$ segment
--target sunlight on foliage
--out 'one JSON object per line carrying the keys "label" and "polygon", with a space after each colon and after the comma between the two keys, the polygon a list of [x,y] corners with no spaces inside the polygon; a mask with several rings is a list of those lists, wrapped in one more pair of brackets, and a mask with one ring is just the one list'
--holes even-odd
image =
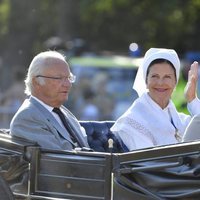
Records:
{"label": "sunlight on foliage", "polygon": [[0,35],[4,35],[7,34],[8,30],[8,21],[10,10],[10,5],[8,1],[7,0],[3,0],[2,2],[1,0],[0,7],[0,25],[1,27],[0,31]]}
{"label": "sunlight on foliage", "polygon": [[187,105],[184,95],[184,90],[186,83],[186,81],[182,78],[184,77],[180,76],[179,82],[177,86],[175,91],[174,92],[172,96],[172,99],[178,111],[181,112],[188,114],[190,113],[187,110]]}

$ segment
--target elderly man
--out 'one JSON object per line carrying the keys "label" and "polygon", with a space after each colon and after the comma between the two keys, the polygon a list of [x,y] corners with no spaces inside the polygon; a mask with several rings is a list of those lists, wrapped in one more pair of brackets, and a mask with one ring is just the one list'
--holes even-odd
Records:
{"label": "elderly man", "polygon": [[25,93],[30,96],[29,99],[26,99],[13,118],[10,125],[11,135],[23,138],[37,142],[42,148],[65,150],[71,150],[77,147],[88,147],[87,138],[83,128],[73,114],[65,107],[62,104],[67,100],[72,84],[75,80],[75,76],[70,72],[70,68],[63,55],[55,51],[48,51],[37,54],[33,59],[29,67],[25,82],[26,86]]}

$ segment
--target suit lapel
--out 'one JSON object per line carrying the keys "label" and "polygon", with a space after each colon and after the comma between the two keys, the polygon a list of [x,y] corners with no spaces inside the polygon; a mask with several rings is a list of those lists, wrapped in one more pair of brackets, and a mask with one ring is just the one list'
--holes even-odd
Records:
{"label": "suit lapel", "polygon": [[83,143],[83,146],[87,147],[88,145],[85,141],[83,137],[82,131],[81,130],[79,124],[76,123],[78,123],[73,115],[66,107],[62,106],[61,107],[65,114],[65,118],[67,118],[66,120],[69,122],[73,132],[75,133],[77,138],[81,143],[82,145]]}
{"label": "suit lapel", "polygon": [[66,129],[62,127],[54,117],[47,109],[36,100],[34,98],[30,97],[30,102],[34,104],[40,111],[42,114],[57,131],[58,133],[62,135],[62,137],[69,141],[74,147],[74,144],[71,139],[69,134],[66,130]]}

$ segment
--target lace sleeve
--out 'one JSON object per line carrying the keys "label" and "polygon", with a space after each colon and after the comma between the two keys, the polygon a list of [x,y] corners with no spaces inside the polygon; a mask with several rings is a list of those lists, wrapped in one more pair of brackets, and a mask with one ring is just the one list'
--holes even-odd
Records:
{"label": "lace sleeve", "polygon": [[134,120],[130,118],[126,118],[126,120],[122,118],[118,120],[116,125],[115,126],[112,131],[121,139],[128,148],[129,150],[133,150],[143,148],[155,146],[157,143],[154,137],[150,131],[149,132],[148,128]]}

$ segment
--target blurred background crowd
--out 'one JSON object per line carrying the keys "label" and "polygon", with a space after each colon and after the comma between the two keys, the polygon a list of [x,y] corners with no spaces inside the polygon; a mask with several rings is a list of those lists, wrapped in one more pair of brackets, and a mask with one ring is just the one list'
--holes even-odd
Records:
{"label": "blurred background crowd", "polygon": [[34,56],[38,53],[49,49],[61,51],[65,55],[70,64],[72,72],[76,75],[77,80],[72,89],[69,100],[65,104],[76,116],[79,120],[115,120],[127,109],[138,95],[132,90],[133,81],[138,67],[142,61],[143,53],[151,47],[161,47],[172,48],[176,50],[181,58],[182,74],[181,79],[173,97],[179,110],[186,112],[185,101],[183,95],[183,90],[190,64],[195,60],[200,61],[200,28],[199,24],[200,16],[200,0],[192,0],[188,1],[178,0],[169,1],[153,0],[77,0],[6,0],[0,0],[0,7],[0,91],[0,128],[8,128],[10,120],[25,98],[24,91],[24,80],[29,64]]}

